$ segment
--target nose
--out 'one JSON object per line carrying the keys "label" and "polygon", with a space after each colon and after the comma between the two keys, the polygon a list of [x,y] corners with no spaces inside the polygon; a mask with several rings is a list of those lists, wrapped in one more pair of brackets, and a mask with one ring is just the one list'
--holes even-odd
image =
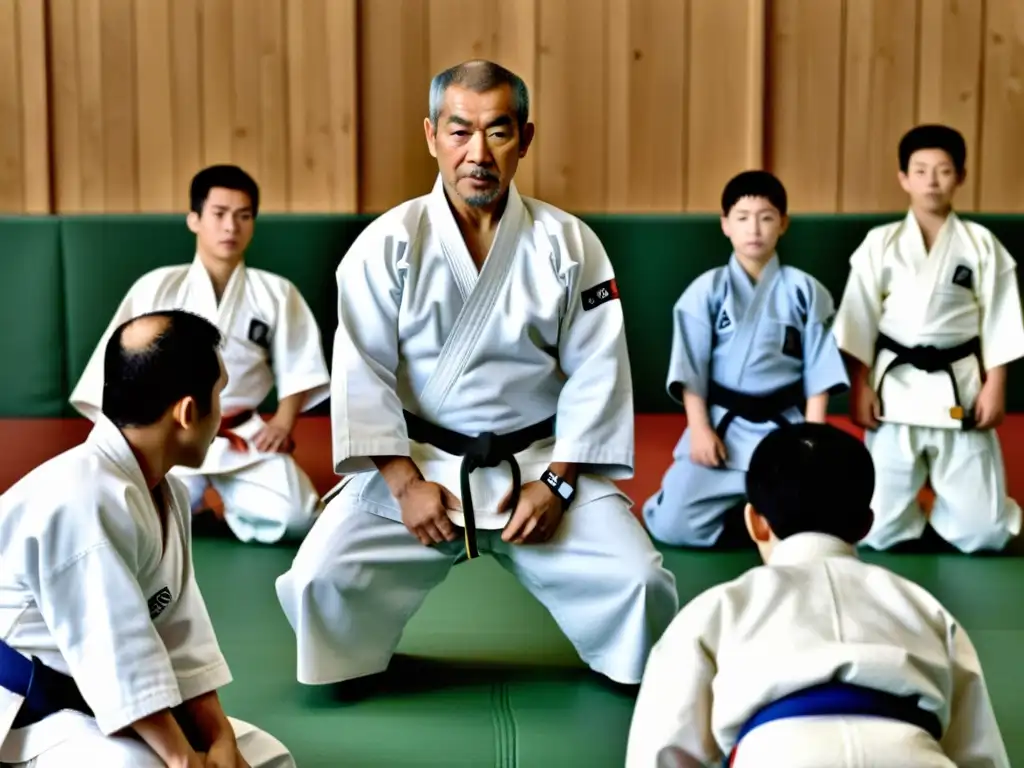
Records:
{"label": "nose", "polygon": [[473,134],[468,146],[466,159],[470,162],[480,165],[489,165],[491,160],[491,155],[484,131],[478,131]]}

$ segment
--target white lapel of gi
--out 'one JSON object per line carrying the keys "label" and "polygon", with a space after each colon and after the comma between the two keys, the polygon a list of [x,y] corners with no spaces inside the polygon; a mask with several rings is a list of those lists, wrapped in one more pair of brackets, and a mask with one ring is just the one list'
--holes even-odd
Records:
{"label": "white lapel of gi", "polygon": [[185,306],[218,326],[222,333],[228,333],[237,310],[244,295],[246,272],[244,262],[239,263],[229,279],[219,302],[217,300],[212,280],[197,254],[190,268],[186,283],[189,301]]}
{"label": "white lapel of gi", "polygon": [[507,281],[517,253],[525,209],[514,183],[509,187],[507,204],[483,267],[478,274],[446,198],[439,179],[433,190],[429,206],[432,225],[436,228],[445,255],[465,300],[451,331],[440,352],[434,369],[419,398],[421,413],[425,418],[437,418],[451,388],[463,371]]}

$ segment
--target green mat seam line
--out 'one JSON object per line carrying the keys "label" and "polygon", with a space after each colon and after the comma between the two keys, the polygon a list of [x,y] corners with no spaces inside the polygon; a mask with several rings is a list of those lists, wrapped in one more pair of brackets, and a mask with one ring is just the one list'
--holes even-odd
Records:
{"label": "green mat seam line", "polygon": [[495,731],[496,757],[496,768],[518,768],[518,737],[515,717],[511,702],[511,693],[509,687],[506,683],[497,683],[492,688],[492,720]]}

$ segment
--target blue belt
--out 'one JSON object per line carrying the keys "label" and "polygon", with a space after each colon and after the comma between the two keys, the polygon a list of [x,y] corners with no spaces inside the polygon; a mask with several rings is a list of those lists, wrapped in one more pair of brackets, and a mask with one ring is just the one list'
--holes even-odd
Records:
{"label": "blue belt", "polygon": [[740,731],[731,754],[726,759],[724,765],[729,767],[735,758],[736,750],[744,737],[757,727],[773,721],[787,718],[809,716],[873,716],[901,721],[921,728],[929,733],[938,741],[942,735],[942,727],[937,715],[920,707],[916,696],[899,696],[878,690],[840,682],[831,682],[798,691],[767,705],[750,718]]}
{"label": "blue belt", "polygon": [[35,657],[28,659],[0,639],[0,687],[25,698],[11,728],[22,728],[40,721],[50,715],[65,709],[70,709],[92,716],[93,712],[82,696],[73,678],[47,666]]}

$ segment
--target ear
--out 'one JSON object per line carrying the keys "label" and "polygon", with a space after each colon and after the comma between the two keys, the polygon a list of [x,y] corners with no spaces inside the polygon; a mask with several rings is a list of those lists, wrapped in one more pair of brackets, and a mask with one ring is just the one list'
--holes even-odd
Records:
{"label": "ear", "polygon": [[429,117],[424,119],[424,130],[429,152],[431,156],[435,158],[437,157],[436,146],[436,132],[432,123]]}
{"label": "ear", "polygon": [[190,211],[187,216],[187,226],[194,235],[199,233],[200,216],[194,212]]}
{"label": "ear", "polygon": [[188,429],[194,426],[198,418],[198,411],[196,402],[192,396],[186,396],[180,400],[174,405],[173,410],[174,421],[183,429]]}
{"label": "ear", "polygon": [[967,170],[965,167],[962,172],[958,175],[958,180],[957,185],[958,187],[963,185],[967,178]]}
{"label": "ear", "polygon": [[758,543],[766,543],[771,540],[772,532],[771,528],[767,521],[764,517],[757,513],[753,506],[748,502],[744,509],[744,518],[747,530],[752,540]]}
{"label": "ear", "polygon": [[790,222],[790,218],[788,214],[781,214],[779,236],[783,235],[787,230]]}
{"label": "ear", "polygon": [[728,218],[727,216],[723,214],[720,217],[721,226],[723,234],[727,237],[730,237]]}
{"label": "ear", "polygon": [[908,175],[901,170],[898,174],[898,179],[902,189],[907,193],[910,194],[909,180]]}
{"label": "ear", "polygon": [[535,126],[532,122],[528,122],[524,127],[521,133],[520,140],[519,155],[520,159],[525,157],[532,142],[535,136]]}

